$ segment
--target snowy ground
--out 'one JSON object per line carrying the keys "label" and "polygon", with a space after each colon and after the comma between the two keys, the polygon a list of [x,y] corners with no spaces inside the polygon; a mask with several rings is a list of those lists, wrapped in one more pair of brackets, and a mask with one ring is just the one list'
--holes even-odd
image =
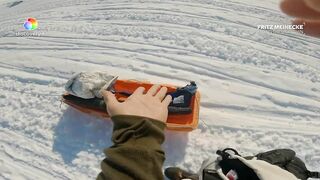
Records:
{"label": "snowy ground", "polygon": [[[184,85],[190,80],[195,80],[199,85],[202,97],[199,128],[191,133],[166,132],[167,138],[164,147],[167,152],[166,166],[178,165],[186,169],[196,171],[204,159],[213,155],[218,148],[231,147],[237,148],[242,154],[249,155],[275,148],[293,148],[312,170],[320,170],[320,40],[289,31],[272,33],[255,29],[258,24],[288,24],[290,20],[279,11],[277,0],[262,1],[258,0],[211,0],[140,1],[64,0],[24,0],[20,4],[10,0],[0,0],[0,167],[0,179],[18,180],[23,179],[93,179],[99,171],[99,164],[103,157],[102,150],[110,145],[112,123],[77,112],[60,103],[60,95],[63,91],[64,84],[72,73],[87,70],[106,70],[123,78],[151,80],[157,82]],[[34,36],[22,37],[25,32],[22,25],[28,16],[39,19],[39,29],[33,32],[41,37]]]}

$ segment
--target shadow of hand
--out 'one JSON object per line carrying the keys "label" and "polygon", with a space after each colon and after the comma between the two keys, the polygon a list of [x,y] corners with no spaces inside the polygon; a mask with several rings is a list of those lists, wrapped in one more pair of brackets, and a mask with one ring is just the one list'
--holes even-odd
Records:
{"label": "shadow of hand", "polygon": [[103,155],[103,149],[104,149],[112,145],[111,138],[113,126],[111,121],[103,120],[77,111],[69,107],[64,113],[54,131],[54,135],[55,137],[53,146],[53,150],[59,153],[62,157],[65,163],[71,163],[77,156],[79,152],[83,151],[95,154],[98,157]]}

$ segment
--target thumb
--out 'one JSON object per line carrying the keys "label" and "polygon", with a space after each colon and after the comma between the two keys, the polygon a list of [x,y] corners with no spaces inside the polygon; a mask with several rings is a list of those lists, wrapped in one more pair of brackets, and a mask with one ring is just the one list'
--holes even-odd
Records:
{"label": "thumb", "polygon": [[104,100],[107,106],[113,105],[119,103],[114,94],[109,91],[103,90],[102,93]]}

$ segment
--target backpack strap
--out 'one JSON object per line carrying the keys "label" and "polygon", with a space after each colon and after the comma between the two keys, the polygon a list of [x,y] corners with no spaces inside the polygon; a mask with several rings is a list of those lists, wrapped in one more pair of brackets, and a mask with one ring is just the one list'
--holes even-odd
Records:
{"label": "backpack strap", "polygon": [[308,171],[307,174],[309,178],[320,178],[320,172],[314,172]]}
{"label": "backpack strap", "polygon": [[225,148],[225,149],[221,151],[222,150],[219,150],[215,153],[221,156],[223,160],[224,159],[225,161],[225,159],[229,159],[231,155],[228,151],[232,151],[235,155],[241,156],[235,149],[231,148]]}

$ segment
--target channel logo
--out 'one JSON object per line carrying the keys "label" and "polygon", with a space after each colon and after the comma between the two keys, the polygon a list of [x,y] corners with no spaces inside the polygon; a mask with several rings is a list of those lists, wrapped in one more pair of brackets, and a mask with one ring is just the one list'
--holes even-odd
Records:
{"label": "channel logo", "polygon": [[25,25],[23,25],[26,30],[33,30],[37,29],[38,25],[38,23],[36,19],[34,18],[28,18],[26,22],[23,24]]}

